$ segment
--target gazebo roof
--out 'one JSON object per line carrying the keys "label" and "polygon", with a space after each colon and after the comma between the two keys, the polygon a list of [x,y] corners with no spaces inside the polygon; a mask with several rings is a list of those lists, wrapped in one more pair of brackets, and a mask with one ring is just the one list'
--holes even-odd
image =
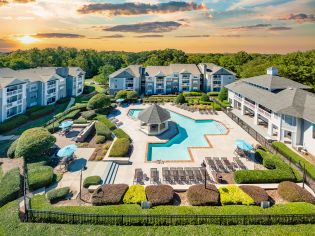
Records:
{"label": "gazebo roof", "polygon": [[140,113],[139,114],[138,119],[145,123],[152,124],[160,124],[170,119],[170,112],[163,108],[158,105],[154,104],[153,105],[146,109]]}

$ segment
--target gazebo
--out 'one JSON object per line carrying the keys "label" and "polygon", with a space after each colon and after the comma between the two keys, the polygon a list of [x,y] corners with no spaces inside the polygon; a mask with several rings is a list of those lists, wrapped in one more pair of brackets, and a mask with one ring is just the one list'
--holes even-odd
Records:
{"label": "gazebo", "polygon": [[140,129],[144,132],[149,135],[158,135],[162,133],[168,129],[168,121],[170,118],[170,112],[163,108],[158,105],[155,104],[139,113],[138,118],[140,121]]}

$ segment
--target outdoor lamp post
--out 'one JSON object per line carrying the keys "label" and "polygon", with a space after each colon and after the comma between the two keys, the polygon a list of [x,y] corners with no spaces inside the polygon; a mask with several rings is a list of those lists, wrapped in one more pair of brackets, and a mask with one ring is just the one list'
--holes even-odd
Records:
{"label": "outdoor lamp post", "polygon": [[86,164],[83,164],[81,169],[80,170],[80,186],[79,199],[82,200],[81,198],[82,196],[81,192],[82,190],[82,171],[87,169],[88,168],[84,165]]}

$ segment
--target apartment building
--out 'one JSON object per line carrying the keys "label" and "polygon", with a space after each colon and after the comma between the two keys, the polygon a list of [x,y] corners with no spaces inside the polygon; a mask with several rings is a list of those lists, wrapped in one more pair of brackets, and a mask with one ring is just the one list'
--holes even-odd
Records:
{"label": "apartment building", "polygon": [[228,90],[228,97],[234,112],[242,116],[251,117],[254,126],[260,127],[260,130],[265,130],[266,134],[269,138],[291,144],[294,148],[303,148],[313,155],[315,155],[315,95],[308,91],[309,87],[286,78],[278,76],[278,70],[274,67],[267,68],[267,74],[240,80],[225,86]]}
{"label": "apartment building", "polygon": [[78,96],[82,94],[84,85],[85,72],[80,67],[70,67],[66,68],[58,67],[42,67],[38,68],[21,70],[14,70],[7,68],[0,68],[0,122],[1,122],[16,115],[24,113],[27,108],[38,105],[43,106],[53,104],[60,99],[65,97]]}
{"label": "apartment building", "polygon": [[168,66],[149,66],[145,68],[139,65],[133,65],[120,69],[109,76],[110,93],[113,94],[120,90],[133,90],[139,93],[148,95],[153,94],[172,94],[177,92],[194,91],[203,91],[207,92],[212,91],[220,91],[222,87],[235,81],[235,75],[234,73],[216,65],[211,63],[202,63],[198,65],[192,64],[172,64]]}

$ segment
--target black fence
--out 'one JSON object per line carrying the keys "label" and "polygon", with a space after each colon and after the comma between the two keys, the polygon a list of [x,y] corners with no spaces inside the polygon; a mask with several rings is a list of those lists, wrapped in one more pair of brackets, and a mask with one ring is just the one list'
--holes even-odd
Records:
{"label": "black fence", "polygon": [[75,224],[92,224],[113,225],[136,226],[157,226],[180,225],[195,225],[206,224],[229,225],[261,225],[284,224],[292,225],[293,224],[315,224],[315,214],[296,214],[274,215],[144,215],[109,215],[95,214],[73,213],[39,210],[28,210],[27,213],[28,214],[27,218],[29,222],[48,223]]}

